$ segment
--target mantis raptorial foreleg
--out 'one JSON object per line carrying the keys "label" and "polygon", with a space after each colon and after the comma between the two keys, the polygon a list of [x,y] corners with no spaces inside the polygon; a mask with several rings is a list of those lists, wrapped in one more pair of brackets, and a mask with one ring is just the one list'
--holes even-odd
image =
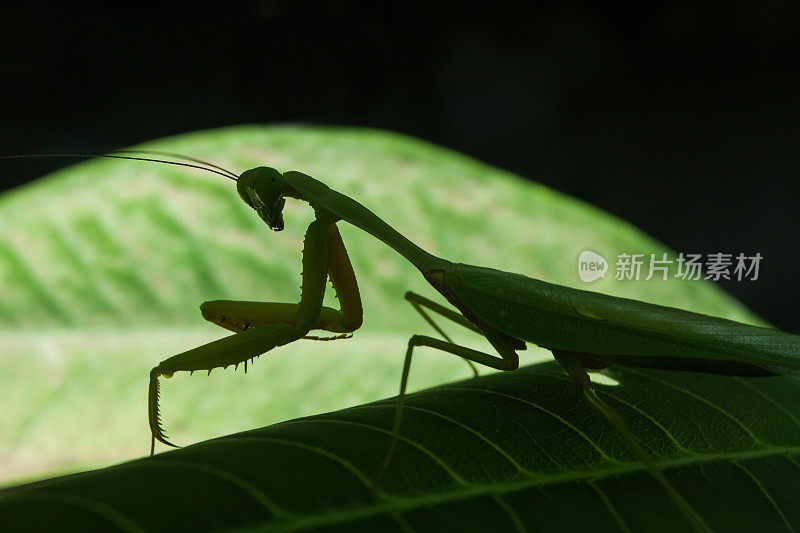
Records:
{"label": "mantis raptorial foreleg", "polygon": [[151,370],[148,395],[148,418],[152,436],[151,443],[151,456],[154,451],[155,440],[174,447],[178,447],[168,441],[160,422],[159,407],[159,384],[158,380],[160,376],[171,377],[174,372],[207,370],[210,374],[211,370],[218,367],[237,366],[242,363],[285,343],[292,335],[294,328],[287,324],[272,324],[247,330],[182,353],[163,361]]}
{"label": "mantis raptorial foreleg", "polygon": [[[174,356],[162,362],[151,371],[148,401],[149,420],[152,434],[151,451],[152,455],[155,440],[174,447],[166,438],[160,423],[158,406],[159,386],[158,380],[160,376],[170,377],[174,372],[206,370],[210,373],[213,368],[244,364],[246,369],[247,361],[276,347],[307,337],[311,328],[346,334],[360,327],[363,315],[360,297],[354,273],[338,230],[331,219],[322,216],[309,225],[304,245],[301,296],[300,302],[296,304],[268,302],[241,302],[220,300],[206,303],[201,306],[201,311],[207,320],[236,332],[236,334]],[[341,306],[340,311],[322,305],[328,275],[331,280]],[[339,335],[328,339],[343,338],[347,335]]]}
{"label": "mantis raptorial foreleg", "polygon": [[[278,323],[294,325],[299,306],[299,304],[272,302],[238,301],[225,300],[216,300],[203,303],[200,308],[203,316],[206,320],[236,333],[242,332],[255,327]],[[341,311],[323,305],[316,322],[312,325],[311,330],[322,330],[337,333],[350,331],[343,323]]]}
{"label": "mantis raptorial foreleg", "polygon": [[[319,314],[310,329],[327,331],[337,333],[349,333],[359,328],[363,319],[363,311],[355,275],[336,224],[331,223],[327,227],[327,272],[340,303],[340,310],[321,305]],[[250,328],[275,323],[296,324],[300,304],[289,303],[216,300],[203,303],[200,307],[203,317],[207,320],[231,331],[240,332]],[[306,336],[302,338],[318,340],[330,340],[350,337],[348,335],[339,335],[331,337]]]}

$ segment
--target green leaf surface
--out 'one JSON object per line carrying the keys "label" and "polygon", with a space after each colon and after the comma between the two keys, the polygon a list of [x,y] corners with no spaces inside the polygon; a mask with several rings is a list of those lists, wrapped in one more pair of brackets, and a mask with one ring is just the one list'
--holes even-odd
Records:
{"label": "green leaf surface", "polygon": [[[227,334],[200,319],[199,303],[218,298],[293,302],[299,297],[301,238],[312,215],[306,205],[286,203],[286,231],[274,234],[237,197],[232,182],[215,175],[172,166],[124,161],[93,160],[77,164],[0,197],[0,425],[0,484],[52,472],[105,465],[147,453],[146,389],[149,370],[164,358]],[[392,133],[363,129],[247,126],[189,134],[148,143],[140,148],[178,151],[209,160],[238,172],[259,165],[302,171],[361,201],[424,248],[447,259],[512,271],[549,281],[750,322],[757,320],[740,305],[708,282],[660,281],[618,282],[611,275],[589,286],[577,279],[577,257],[586,248],[602,254],[612,265],[620,252],[663,253],[666,248],[622,221],[570,197],[440,147]],[[341,230],[359,279],[365,308],[365,325],[352,340],[327,343],[297,342],[258,359],[248,373],[214,372],[210,378],[182,374],[162,383],[163,417],[169,434],[180,445],[293,418],[373,401],[396,393],[407,337],[429,328],[401,297],[409,289],[437,298],[415,269],[372,237],[343,223]],[[411,389],[424,388],[469,376],[469,369],[456,358],[424,353],[414,361]],[[454,331],[457,341],[474,344],[472,336]],[[547,355],[530,349],[523,362]]]}
{"label": "green leaf surface", "polygon": [[[387,447],[394,403],[387,400],[223,437],[152,457],[93,472],[46,481],[0,493],[0,522],[8,528],[41,530],[111,528],[154,531],[257,530],[506,531],[544,530],[575,531],[680,531],[688,528],[680,513],[629,450],[622,438],[582,399],[581,393],[553,362],[435,387],[409,397],[400,442],[378,499],[369,499],[369,486]],[[738,378],[690,373],[619,368],[607,372],[619,385],[599,385],[599,395],[619,412],[674,486],[712,529],[720,531],[787,531],[800,526],[800,423],[792,407],[800,403],[800,386],[788,378]]]}

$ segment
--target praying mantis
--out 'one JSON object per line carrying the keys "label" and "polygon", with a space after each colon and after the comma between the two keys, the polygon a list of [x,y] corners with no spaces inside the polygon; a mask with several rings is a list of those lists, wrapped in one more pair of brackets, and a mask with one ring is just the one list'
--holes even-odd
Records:
{"label": "praying mantis", "polygon": [[[621,417],[598,397],[586,369],[599,369],[615,364],[745,376],[800,375],[800,336],[690,312],[547,283],[518,274],[452,262],[426,252],[357,201],[298,171],[281,172],[267,167],[252,168],[239,175],[192,158],[182,157],[235,181],[238,194],[274,232],[284,229],[283,209],[288,198],[306,203],[314,210],[314,219],[306,230],[302,258],[302,283],[299,303],[214,301],[201,304],[202,317],[235,334],[168,358],[151,370],[148,393],[148,416],[151,433],[151,455],[156,440],[170,446],[159,416],[159,379],[181,371],[191,372],[240,365],[273,349],[304,338],[337,340],[351,336],[363,323],[363,309],[355,275],[337,226],[339,222],[349,223],[373,236],[408,260],[452,308],[408,291],[405,298],[443,338],[415,334],[409,338],[387,451],[373,481],[373,492],[377,494],[400,434],[406,389],[414,350],[422,346],[449,353],[473,363],[511,372],[519,366],[518,352],[531,343],[547,349],[582,391],[586,400],[625,438],[626,442],[692,526],[699,530],[707,529],[703,521],[663,475],[627,428]],[[434,314],[481,335],[492,349],[483,352],[454,343],[430,315]],[[323,296],[329,278],[340,302],[339,310],[323,306]],[[312,331],[330,334],[327,338],[311,335]]]}
{"label": "praying mantis", "polygon": [[[347,222],[365,231],[402,255],[454,309],[446,307],[412,292],[405,293],[408,301],[443,338],[413,334],[408,342],[390,440],[383,463],[375,476],[375,488],[388,468],[400,432],[405,393],[414,349],[430,347],[497,370],[512,371],[519,366],[518,352],[530,342],[550,350],[565,371],[582,390],[587,401],[619,431],[692,525],[701,530],[705,525],[657,469],[624,424],[620,416],[598,397],[586,369],[603,368],[611,364],[751,376],[800,372],[800,336],[675,309],[561,286],[503,271],[451,262],[426,252],[357,201],[298,171],[283,172],[260,166],[235,177],[238,194],[273,231],[284,229],[282,212],[287,198],[305,202],[313,209],[315,218],[306,231],[303,251],[301,296],[298,304],[221,301],[206,302],[200,307],[204,318],[236,334],[177,355],[160,363],[150,372],[149,417],[153,439],[171,446],[161,427],[158,408],[159,378],[180,371],[196,371],[245,364],[249,359],[307,336],[312,329],[331,333],[333,339],[347,337],[362,325],[363,313],[357,282],[336,223]],[[430,312],[482,335],[497,355],[455,344],[433,320]],[[322,306],[328,277],[338,297],[340,310]]]}

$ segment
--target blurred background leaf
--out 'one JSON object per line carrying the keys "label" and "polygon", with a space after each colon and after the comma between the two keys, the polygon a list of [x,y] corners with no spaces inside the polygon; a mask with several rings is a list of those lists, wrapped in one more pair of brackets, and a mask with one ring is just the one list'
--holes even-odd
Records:
{"label": "blurred background leaf", "polygon": [[[232,182],[215,175],[171,166],[123,161],[93,160],[78,164],[0,196],[0,427],[0,484],[137,457],[148,452],[146,394],[148,371],[164,358],[227,334],[199,317],[198,304],[215,298],[295,302],[299,296],[301,237],[313,214],[304,204],[286,203],[286,231],[273,234],[237,196]],[[613,280],[614,261],[619,252],[662,253],[665,247],[622,221],[580,201],[440,147],[386,131],[344,128],[245,126],[193,133],[147,143],[138,148],[171,150],[206,159],[238,172],[259,165],[302,171],[359,200],[422,247],[449,260],[489,266],[571,286],[587,287],[577,278],[577,257],[586,248],[602,254],[611,264],[610,275],[588,287],[595,290],[749,322],[758,321],[737,302],[709,283],[680,281],[620,282]],[[406,339],[428,327],[401,297],[409,289],[436,297],[415,269],[373,238],[343,223],[341,230],[359,279],[365,310],[365,325],[352,340],[327,343],[296,343],[259,358],[247,373],[213,372],[211,377],[180,375],[161,384],[165,426],[175,443],[184,444],[300,416],[347,407],[396,394]],[[418,389],[469,376],[468,367],[454,358],[425,354],[415,359],[410,388]],[[532,349],[523,357],[523,365],[547,354]],[[474,344],[475,338],[453,330],[458,341]]]}

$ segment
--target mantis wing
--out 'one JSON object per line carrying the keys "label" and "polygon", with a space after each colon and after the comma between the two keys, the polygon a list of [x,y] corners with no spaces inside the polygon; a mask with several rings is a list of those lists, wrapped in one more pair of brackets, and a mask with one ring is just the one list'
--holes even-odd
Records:
{"label": "mantis wing", "polygon": [[759,367],[774,373],[800,373],[800,336],[765,327],[754,326],[688,311],[548,283],[521,275],[480,267],[458,264],[446,277],[446,283],[468,309],[486,323],[509,335],[551,349],[565,350],[595,356],[604,361],[636,366],[663,367],[707,372],[757,375]]}

